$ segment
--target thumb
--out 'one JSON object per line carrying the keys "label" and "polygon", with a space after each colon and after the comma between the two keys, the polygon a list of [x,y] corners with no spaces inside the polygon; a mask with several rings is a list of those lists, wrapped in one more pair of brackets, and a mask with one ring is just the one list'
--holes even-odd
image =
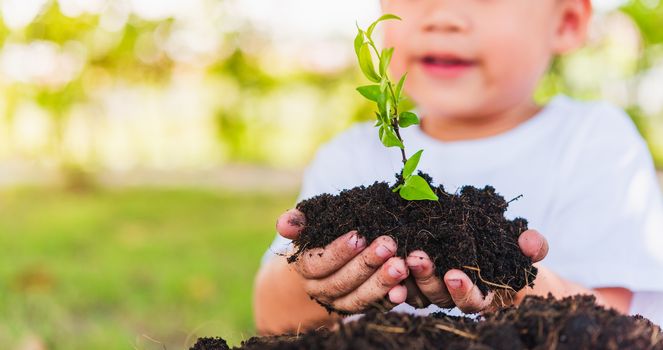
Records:
{"label": "thumb", "polygon": [[290,239],[294,239],[298,238],[301,232],[306,225],[306,221],[305,217],[303,213],[296,209],[291,209],[280,216],[277,221],[276,225],[276,229],[279,234],[284,237]]}
{"label": "thumb", "polygon": [[523,254],[531,258],[534,263],[538,262],[545,258],[548,253],[549,248],[548,243],[544,236],[535,230],[525,230],[519,237],[518,242],[520,247]]}

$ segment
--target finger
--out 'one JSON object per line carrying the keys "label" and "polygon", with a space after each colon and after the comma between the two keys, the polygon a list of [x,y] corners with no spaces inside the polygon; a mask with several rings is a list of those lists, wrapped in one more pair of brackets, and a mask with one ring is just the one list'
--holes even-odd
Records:
{"label": "finger", "polygon": [[384,263],[395,254],[397,247],[396,243],[390,236],[381,236],[372,242],[371,245],[331,275],[321,280],[310,280],[305,287],[308,294],[323,301],[329,301],[350,293],[362,284],[374,274],[380,267]]}
{"label": "finger", "polygon": [[367,309],[370,305],[378,302],[384,298],[392,288],[396,286],[408,276],[408,270],[403,259],[396,257],[392,257],[364,283],[351,293],[336,300],[332,305],[339,310],[349,312],[359,312]]}
{"label": "finger", "polygon": [[523,254],[531,258],[534,262],[538,262],[542,260],[547,255],[549,247],[547,241],[544,236],[535,230],[525,230],[519,237],[518,242],[520,247]]}
{"label": "finger", "polygon": [[346,264],[366,247],[366,240],[355,231],[351,231],[335,240],[324,248],[316,248],[304,250],[294,264],[294,269],[305,278],[310,279],[318,279],[326,277],[330,275]]}
{"label": "finger", "polygon": [[453,300],[457,307],[464,313],[477,313],[488,308],[491,304],[494,295],[490,292],[485,298],[476,285],[474,285],[467,275],[460,270],[452,269],[447,272],[444,277],[444,281]]}
{"label": "finger", "polygon": [[454,307],[454,302],[445,285],[441,279],[435,274],[435,266],[427,254],[422,251],[415,251],[410,254],[406,260],[407,265],[410,270],[419,289],[426,298],[432,303],[441,307]]}
{"label": "finger", "polygon": [[406,302],[410,305],[416,308],[422,308],[426,307],[431,304],[430,300],[423,294],[417,285],[411,273],[403,282],[402,285],[406,287],[407,295]]}
{"label": "finger", "polygon": [[394,287],[388,292],[389,301],[394,304],[400,304],[406,301],[408,292],[406,287],[402,285],[398,285]]}
{"label": "finger", "polygon": [[305,226],[306,221],[303,213],[296,209],[291,209],[280,216],[277,221],[276,225],[276,229],[279,234],[284,237],[290,239],[294,239],[298,238],[301,232]]}

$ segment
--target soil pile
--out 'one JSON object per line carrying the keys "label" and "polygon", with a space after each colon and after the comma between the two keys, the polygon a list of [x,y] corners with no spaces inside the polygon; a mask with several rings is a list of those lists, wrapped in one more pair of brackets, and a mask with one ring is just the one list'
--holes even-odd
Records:
{"label": "soil pile", "polygon": [[[606,349],[663,350],[663,334],[658,326],[639,316],[624,316],[613,310],[609,310],[596,305],[593,296],[578,296],[557,300],[551,297],[546,298],[529,296],[519,307],[505,308],[476,320],[464,317],[451,317],[440,313],[424,317],[395,313],[383,313],[373,310],[358,320],[339,325],[335,331],[322,330],[297,336],[255,337],[243,342],[238,349],[296,350],[313,349],[343,350],[348,349],[440,349],[457,350],[464,349],[483,350],[554,349],[561,350]],[[219,338],[202,338],[190,350],[227,350],[227,345]]]}
{"label": "soil pile", "polygon": [[[438,196],[440,201],[406,201],[385,182],[378,182],[368,187],[361,186],[346,190],[337,195],[324,194],[301,202],[296,207],[305,214],[307,222],[300,236],[294,243],[298,249],[288,260],[293,263],[306,249],[323,247],[350,231],[357,230],[369,243],[380,236],[387,235],[393,237],[398,246],[397,255],[403,257],[416,250],[423,250],[429,255],[435,265],[437,274],[441,277],[450,269],[459,269],[465,272],[485,295],[490,290],[500,291],[500,297],[508,296],[527,286],[532,286],[537,272],[530,259],[521,253],[518,243],[518,236],[527,229],[527,220],[520,218],[509,220],[504,217],[509,203],[490,186],[480,189],[469,186],[464,187],[456,194],[447,193],[442,186],[431,186]],[[418,173],[431,183],[429,175]]]}

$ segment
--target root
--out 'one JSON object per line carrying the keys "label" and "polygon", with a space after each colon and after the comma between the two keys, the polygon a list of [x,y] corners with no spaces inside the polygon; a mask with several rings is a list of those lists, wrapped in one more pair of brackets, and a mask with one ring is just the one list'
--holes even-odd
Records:
{"label": "root", "polygon": [[367,328],[375,330],[386,333],[389,333],[402,334],[406,332],[406,329],[401,327],[386,326],[382,325],[374,324],[369,324],[368,323]]}
{"label": "root", "polygon": [[463,266],[463,268],[477,272],[479,278],[484,284],[495,287],[495,288],[506,289],[511,291],[516,292],[512,287],[505,284],[500,284],[488,281],[482,278],[481,273],[481,269],[477,267],[469,266]]}
{"label": "root", "polygon": [[525,268],[524,270],[525,274],[525,280],[526,282],[525,287],[528,287],[533,288],[534,281],[533,279],[530,283],[529,278],[529,276],[536,278],[536,275],[534,274],[529,270]]}
{"label": "root", "polygon": [[495,291],[494,294],[495,298],[493,301],[493,305],[497,305],[497,309],[506,307],[514,304],[515,298],[516,293],[512,292],[511,290],[501,289],[502,290]]}
{"label": "root", "polygon": [[514,198],[507,202],[507,206],[511,203],[520,199],[524,197],[522,194]]}
{"label": "root", "polygon": [[436,324],[434,327],[440,330],[448,332],[457,335],[461,337],[466,338],[473,340],[477,340],[477,336],[473,334],[464,331],[442,324]]}

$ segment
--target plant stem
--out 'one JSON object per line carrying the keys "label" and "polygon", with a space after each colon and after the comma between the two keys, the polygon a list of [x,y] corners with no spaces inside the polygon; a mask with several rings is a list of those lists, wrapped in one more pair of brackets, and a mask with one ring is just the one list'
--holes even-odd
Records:
{"label": "plant stem", "polygon": [[[392,125],[396,134],[397,138],[404,144],[401,136],[399,131],[399,127],[397,121],[394,119],[392,119]],[[401,148],[402,161],[404,165],[405,165],[407,161],[407,157],[404,148]]]}
{"label": "plant stem", "polygon": [[[387,79],[387,83],[392,97],[392,101],[394,102],[394,111],[395,117],[391,119],[391,123],[396,135],[400,142],[404,145],[404,142],[400,134],[398,122],[398,105],[399,101],[396,100],[396,98],[391,81],[389,78],[387,73],[385,71],[385,75]],[[372,40],[369,37],[369,44],[372,48],[380,61],[382,60],[382,56]],[[401,149],[402,161],[405,166],[407,159],[404,147]]]}
{"label": "plant stem", "polygon": [[[394,130],[397,137],[401,142],[404,146],[404,142],[400,134],[398,122],[398,102],[396,99],[395,93],[392,86],[391,81],[388,82],[388,87],[392,96],[392,100],[394,101],[394,113],[396,117],[392,119],[392,126]],[[404,147],[401,149],[402,161],[405,166],[407,158]]]}

